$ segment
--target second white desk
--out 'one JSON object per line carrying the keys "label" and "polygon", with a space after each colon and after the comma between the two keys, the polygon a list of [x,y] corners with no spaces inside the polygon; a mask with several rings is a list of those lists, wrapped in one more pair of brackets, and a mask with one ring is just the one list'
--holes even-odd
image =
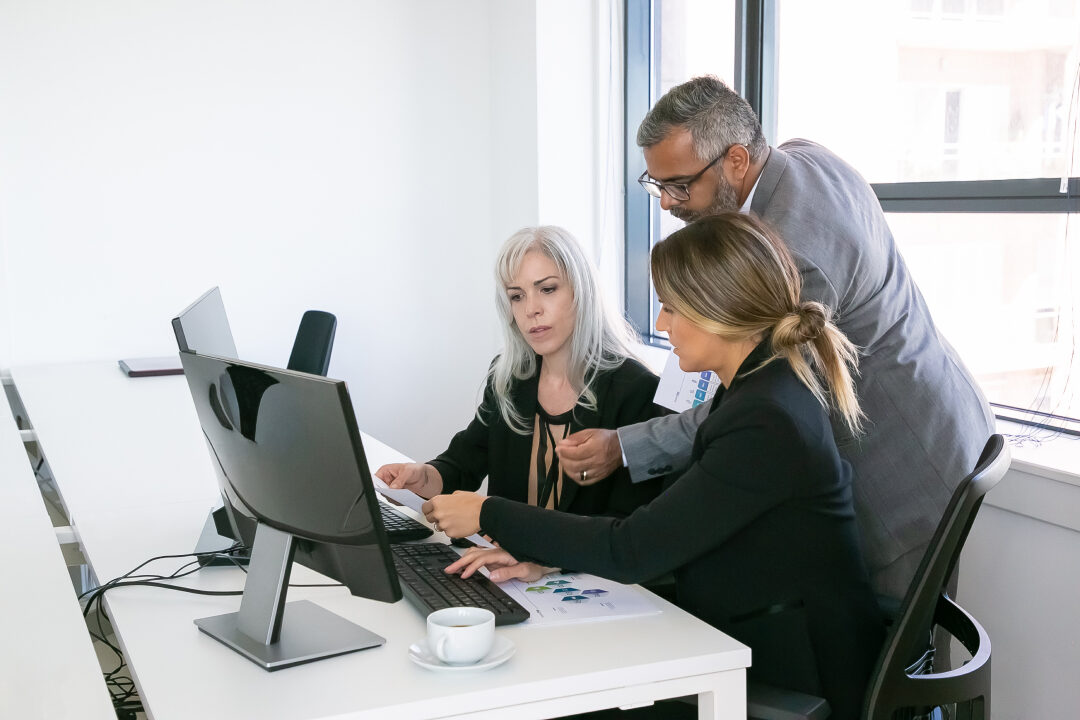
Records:
{"label": "second white desk", "polygon": [[[343,588],[291,588],[288,599],[306,598],[387,638],[386,646],[268,674],[197,630],[193,619],[237,610],[240,598],[191,595],[155,588],[122,588],[109,593],[107,606],[147,710],[157,720],[177,718],[541,718],[608,707],[633,705],[660,698],[698,694],[700,718],[732,720],[745,718],[745,668],[750,664],[749,648],[667,603],[661,615],[548,629],[499,628],[518,647],[515,656],[505,665],[487,672],[439,674],[414,666],[407,658],[407,646],[424,635],[424,617],[405,601],[388,605],[352,597]],[[111,363],[15,369],[13,375],[68,507],[89,563],[102,582],[125,572],[153,555],[189,552],[217,495],[212,472],[183,377],[126,379]],[[240,590],[243,573],[233,568],[209,568],[191,577],[189,586],[210,590]],[[369,462],[373,467],[392,459],[389,448],[365,438]],[[299,566],[293,573],[293,585],[326,580]]]}

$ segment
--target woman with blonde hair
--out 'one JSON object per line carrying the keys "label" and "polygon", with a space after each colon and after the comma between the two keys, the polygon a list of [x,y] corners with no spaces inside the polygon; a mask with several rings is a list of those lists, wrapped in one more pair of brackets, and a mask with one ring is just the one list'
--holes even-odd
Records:
{"label": "woman with blonde hair", "polygon": [[691,465],[654,500],[624,519],[592,518],[572,521],[541,509],[465,493],[437,498],[425,505],[425,513],[454,537],[484,528],[502,547],[468,554],[448,569],[469,574],[486,565],[496,581],[516,565],[514,553],[626,582],[636,582],[674,570],[678,605],[752,647],[751,679],[825,697],[838,720],[859,718],[863,692],[885,634],[858,543],[849,464],[839,456],[828,417],[831,406],[855,433],[862,423],[852,381],[858,353],[832,322],[829,309],[815,302],[800,302],[801,280],[786,246],[758,220],[735,212],[696,221],[657,244],[652,253],[652,276],[662,305],[655,327],[666,332],[683,371],[716,371],[723,384],[696,436]]}
{"label": "woman with blonde hair", "polygon": [[576,240],[566,230],[552,225],[521,229],[506,241],[496,261],[496,302],[504,334],[504,349],[491,363],[482,402],[469,426],[454,437],[446,451],[428,463],[390,464],[377,469],[376,475],[395,488],[407,488],[426,498],[459,490],[476,490],[488,475],[488,494],[576,514],[624,516],[659,493],[660,480],[633,484],[626,469],[587,487],[565,478],[553,448],[569,433],[586,428],[613,428],[651,418],[665,412],[651,402],[659,379],[632,356],[633,334],[625,321],[608,312],[593,267]]}

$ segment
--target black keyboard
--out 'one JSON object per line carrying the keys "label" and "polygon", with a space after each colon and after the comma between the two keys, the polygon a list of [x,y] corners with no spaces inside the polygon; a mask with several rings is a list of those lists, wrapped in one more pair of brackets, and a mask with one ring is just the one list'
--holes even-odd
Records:
{"label": "black keyboard", "polygon": [[380,501],[379,506],[382,516],[382,521],[390,542],[394,543],[421,540],[432,535],[433,531],[425,525],[385,504]]}
{"label": "black keyboard", "polygon": [[444,568],[458,559],[459,555],[448,546],[438,543],[392,545],[395,565],[404,595],[424,614],[447,607],[468,606],[486,608],[495,613],[495,625],[507,625],[521,622],[529,618],[529,612],[510,597],[494,583],[478,572],[467,579],[445,573]]}

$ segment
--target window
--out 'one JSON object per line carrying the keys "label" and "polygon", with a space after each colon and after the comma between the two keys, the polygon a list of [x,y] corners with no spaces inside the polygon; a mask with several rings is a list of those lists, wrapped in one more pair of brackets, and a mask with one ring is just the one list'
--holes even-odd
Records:
{"label": "window", "polygon": [[[802,136],[826,145],[861,171],[877,192],[899,246],[944,335],[955,346],[994,404],[1025,409],[1024,416],[1063,426],[1080,415],[1080,250],[1080,209],[1077,152],[1077,69],[1080,64],[1080,0],[896,0],[878,3],[843,0],[815,3],[782,3],[775,0],[740,0],[723,8],[736,25],[717,23],[711,43],[728,54],[705,69],[686,63],[665,69],[675,51],[653,53],[652,103],[667,87],[707,71],[722,77],[756,106],[771,145]],[[653,241],[670,233],[677,223],[653,206],[648,217],[648,243],[628,244],[642,216],[627,217],[627,262],[643,265],[644,284],[632,288],[628,271],[627,306],[638,329],[648,333],[652,323],[640,321],[648,297],[647,252]],[[651,30],[664,38],[684,36],[692,54],[692,37],[706,21],[696,3],[683,0],[676,11],[665,9],[672,0],[641,0],[651,8]],[[639,173],[644,167],[632,137],[644,112],[627,117],[628,159],[636,152]],[[642,91],[627,74],[627,93]]]}

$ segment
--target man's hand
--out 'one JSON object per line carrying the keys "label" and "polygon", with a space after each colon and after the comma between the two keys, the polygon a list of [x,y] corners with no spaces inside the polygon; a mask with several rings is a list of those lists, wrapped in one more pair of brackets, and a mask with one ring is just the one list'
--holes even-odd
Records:
{"label": "man's hand", "polygon": [[477,533],[480,529],[479,522],[481,505],[488,497],[471,492],[457,491],[450,495],[439,495],[424,503],[421,509],[428,521],[433,524],[434,528],[452,538],[459,538]]}
{"label": "man's hand", "polygon": [[579,431],[570,435],[557,444],[555,450],[558,455],[563,472],[581,486],[591,485],[607,477],[622,466],[622,452],[617,432],[609,429],[592,428]]}
{"label": "man's hand", "polygon": [[424,498],[429,498],[440,493],[442,489],[442,479],[437,469],[431,465],[420,463],[394,463],[381,466],[374,475],[382,480],[392,489],[407,489]]}

